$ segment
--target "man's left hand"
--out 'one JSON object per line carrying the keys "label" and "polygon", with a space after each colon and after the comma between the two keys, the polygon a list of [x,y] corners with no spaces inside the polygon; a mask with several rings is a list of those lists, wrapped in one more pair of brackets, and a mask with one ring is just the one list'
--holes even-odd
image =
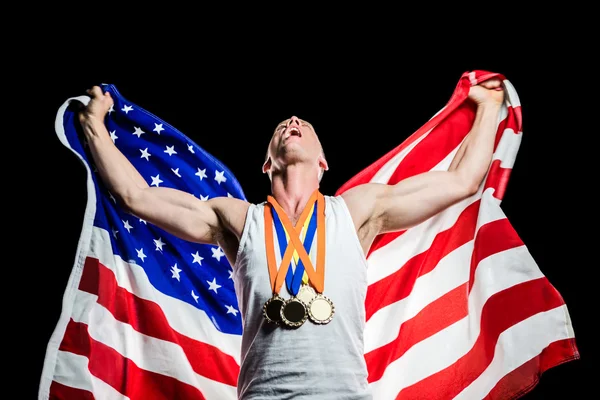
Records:
{"label": "man's left hand", "polygon": [[468,97],[478,105],[487,104],[501,105],[504,99],[504,92],[501,80],[497,78],[492,78],[477,85],[471,86]]}

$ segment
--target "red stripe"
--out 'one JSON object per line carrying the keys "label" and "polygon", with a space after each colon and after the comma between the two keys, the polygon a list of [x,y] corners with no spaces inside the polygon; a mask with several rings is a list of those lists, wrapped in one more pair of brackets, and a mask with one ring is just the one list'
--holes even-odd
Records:
{"label": "red stripe", "polygon": [[468,315],[467,303],[466,283],[452,290],[429,304],[414,317],[402,323],[398,336],[391,342],[365,354],[365,358],[369,374],[367,380],[371,383],[381,379],[388,365],[403,356],[406,351],[419,342],[431,336]]}
{"label": "red stripe", "polygon": [[475,116],[476,106],[470,102],[462,102],[452,114],[447,117],[444,123],[438,125],[420,142],[405,156],[390,178],[388,184],[395,184],[406,178],[429,171],[441,162],[450,153],[459,146],[461,142],[469,132],[472,127]]}
{"label": "red stripe", "polygon": [[[550,310],[564,304],[553,287],[545,277],[518,284],[495,294],[484,305],[481,316],[481,331],[473,347],[466,354],[453,364],[402,390],[398,394],[397,399],[412,399],[416,398],[437,399],[449,399],[454,397],[475,380],[489,365],[493,359],[498,338],[501,333],[516,324],[538,313]],[[440,387],[444,388],[443,392],[438,391]]]}
{"label": "red stripe", "polygon": [[162,310],[158,304],[138,297],[119,286],[115,278],[113,271],[101,264],[98,259],[87,257],[79,289],[98,296],[97,302],[104,307],[118,320],[129,325],[138,332],[159,339],[171,342],[181,346],[193,370],[197,373],[209,379],[236,387],[239,370],[239,366],[233,357],[222,352],[219,348],[199,341],[184,335],[174,330],[169,324]]}
{"label": "red stripe", "polygon": [[86,324],[75,322],[71,320],[68,325],[62,342],[60,346],[60,350],[69,352],[87,357],[89,361],[88,368],[91,374],[114,388],[119,392],[133,400],[162,399],[169,400],[176,399],[205,399],[198,389],[175,378],[142,369],[131,360],[124,357],[112,348],[91,338]]}
{"label": "red stripe", "polygon": [[566,339],[558,340],[549,344],[542,352],[506,375],[501,379],[483,400],[495,400],[516,399],[521,397],[533,389],[539,381],[541,374],[549,369],[565,362],[571,361],[580,358],[575,343],[575,339]]}
{"label": "red stripe", "polygon": [[49,395],[48,400],[95,400],[94,395],[90,391],[76,388],[64,385],[55,381],[52,381]]}
{"label": "red stripe", "polygon": [[525,245],[524,244],[506,217],[483,225],[480,227],[474,240],[473,255],[471,259],[468,291],[470,292],[474,284],[476,268],[483,259],[503,251],[518,247]]}
{"label": "red stripe", "polygon": [[[484,225],[479,229],[474,242],[474,248],[471,258],[471,270],[469,282],[459,286],[429,304],[415,316],[402,323],[399,334],[393,341],[372,351],[365,355],[369,372],[369,382],[380,380],[388,365],[399,358],[410,348],[415,344],[452,325],[468,315],[468,297],[475,270],[482,260],[492,255],[505,250],[523,245],[516,232],[510,225],[507,219],[500,219]],[[461,225],[474,226],[472,222],[477,216],[479,206],[472,208],[470,212],[463,212],[466,218],[458,217],[468,223],[458,223],[449,232],[456,228],[455,236],[467,231],[465,239],[470,240],[474,235]],[[403,279],[412,279],[408,277],[400,277],[394,282],[388,283],[387,291],[380,289],[383,293],[392,292],[389,287],[400,287]],[[415,285],[411,280],[410,289]],[[403,293],[405,298],[410,293]],[[474,202],[471,206],[478,204]],[[445,254],[437,259],[442,258]],[[559,297],[558,293],[554,293]]]}
{"label": "red stripe", "polygon": [[367,322],[377,310],[409,296],[418,277],[425,275],[435,268],[441,259],[462,245],[473,239],[480,203],[479,199],[465,208],[452,227],[437,234],[429,248],[423,252],[414,256],[394,273],[380,280],[369,285],[365,302],[366,318]]}

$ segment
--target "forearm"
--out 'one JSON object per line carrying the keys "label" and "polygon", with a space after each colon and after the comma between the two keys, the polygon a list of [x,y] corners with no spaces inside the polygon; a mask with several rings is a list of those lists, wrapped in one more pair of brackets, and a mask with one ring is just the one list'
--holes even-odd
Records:
{"label": "forearm", "polygon": [[149,185],[130,162],[114,144],[103,122],[94,118],[85,118],[82,122],[82,126],[86,137],[97,169],[104,183],[113,195],[117,196],[121,201],[125,201],[133,196],[137,190],[149,187]]}
{"label": "forearm", "polygon": [[500,104],[491,103],[479,105],[472,128],[459,149],[448,171],[453,171],[465,185],[472,187],[478,187],[485,176],[491,162],[497,130],[498,119],[500,108]]}

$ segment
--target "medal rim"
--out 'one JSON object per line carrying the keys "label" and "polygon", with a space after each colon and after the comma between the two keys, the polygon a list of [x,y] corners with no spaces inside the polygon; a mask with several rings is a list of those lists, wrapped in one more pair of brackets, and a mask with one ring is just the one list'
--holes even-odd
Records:
{"label": "medal rim", "polygon": [[267,322],[278,325],[282,322],[281,319],[277,320],[272,319],[268,316],[267,309],[270,303],[276,301],[277,301],[281,302],[280,313],[279,313],[281,316],[281,310],[282,310],[285,303],[285,300],[281,297],[277,295],[274,295],[265,302],[263,306],[263,315]]}
{"label": "medal rim", "polygon": [[[296,295],[296,298],[304,303],[307,309],[308,310],[310,302],[312,302],[313,299],[317,296],[317,293],[314,288],[309,285],[303,284],[300,288],[298,292],[298,295]],[[311,300],[312,301],[307,302],[304,302],[299,296],[300,293],[303,289],[312,292],[313,296]]]}
{"label": "medal rim", "polygon": [[[282,322],[287,326],[293,328],[301,327],[308,318],[308,312],[306,304],[296,297],[293,297],[283,301],[284,302],[280,310],[280,314]],[[284,310],[287,305],[294,302],[298,303],[304,308],[304,314],[301,320],[297,322],[294,322],[287,319],[284,314]]]}
{"label": "medal rim", "polygon": [[[308,315],[310,319],[313,323],[322,325],[328,323],[332,320],[335,313],[335,307],[332,301],[326,296],[320,293],[318,293],[311,301],[308,307]],[[325,319],[318,319],[313,315],[312,310],[312,304],[317,300],[325,300],[331,307],[331,311],[329,316]]]}

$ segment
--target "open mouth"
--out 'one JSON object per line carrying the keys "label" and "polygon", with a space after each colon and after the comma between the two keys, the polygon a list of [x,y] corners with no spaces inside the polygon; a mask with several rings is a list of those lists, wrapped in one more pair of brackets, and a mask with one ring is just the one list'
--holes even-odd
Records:
{"label": "open mouth", "polygon": [[300,137],[302,136],[301,130],[295,127],[291,127],[286,133],[286,138],[293,136]]}

